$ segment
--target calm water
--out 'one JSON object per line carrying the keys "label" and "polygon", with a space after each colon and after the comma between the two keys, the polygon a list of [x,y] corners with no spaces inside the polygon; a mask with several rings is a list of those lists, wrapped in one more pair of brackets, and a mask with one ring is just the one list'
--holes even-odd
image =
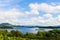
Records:
{"label": "calm water", "polygon": [[[32,28],[20,27],[15,27],[12,29],[6,29],[9,31],[14,30],[18,30],[24,33],[29,32],[33,33],[37,33],[39,31],[35,29],[39,29],[37,28]],[[51,30],[53,29],[45,29],[46,31]]]}
{"label": "calm water", "polygon": [[33,33],[37,33],[37,30],[35,30],[39,28],[31,28],[19,27],[15,27],[12,29],[6,29],[9,31],[14,30],[18,30],[24,33],[29,32]]}

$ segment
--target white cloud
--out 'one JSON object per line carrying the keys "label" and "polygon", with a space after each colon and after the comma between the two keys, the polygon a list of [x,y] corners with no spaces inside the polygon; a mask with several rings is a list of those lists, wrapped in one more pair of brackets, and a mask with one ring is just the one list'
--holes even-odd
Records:
{"label": "white cloud", "polygon": [[21,17],[25,17],[26,15],[21,12],[20,12],[13,8],[13,9],[6,11],[0,11],[0,22],[12,22],[10,23],[14,22],[18,22],[20,16]]}
{"label": "white cloud", "polygon": [[30,8],[35,10],[39,9],[39,4],[35,3],[33,3],[29,4],[29,6]]}
{"label": "white cloud", "polygon": [[29,19],[23,20],[21,21],[20,24],[25,25],[40,25],[45,23],[45,21],[41,18],[43,17],[34,17],[30,18],[27,18]]}
{"label": "white cloud", "polygon": [[[49,12],[49,13],[57,13],[60,12],[60,5],[56,5],[55,4],[53,5],[53,2],[52,5],[50,5],[46,3],[41,3],[41,4],[38,4],[38,3],[31,3],[29,6],[31,9],[40,11]],[[55,5],[55,6],[54,5]]]}
{"label": "white cloud", "polygon": [[[53,5],[50,5],[46,3],[41,3],[41,4],[38,4],[38,3],[32,3],[29,6],[30,7],[30,11],[24,11],[24,12],[22,12],[18,10],[16,8],[11,9],[7,11],[2,11],[0,10],[0,23],[4,23],[4,22],[7,22],[12,24],[18,24],[18,25],[60,25],[60,15],[58,15],[57,17],[54,18],[53,16],[56,16],[51,13],[57,13],[57,14],[60,13],[60,5],[55,5],[54,3],[52,3]],[[46,13],[45,14],[44,13],[41,13],[41,11]],[[43,14],[43,16],[40,16],[40,14]],[[33,15],[34,17],[31,16],[29,15]],[[45,19],[46,17],[47,19]],[[35,16],[34,15],[35,15]],[[37,16],[36,15],[37,15]]]}
{"label": "white cloud", "polygon": [[[45,15],[44,13],[41,20],[39,17],[40,16],[33,18],[31,18],[30,22],[31,20],[31,23],[37,24],[41,25],[39,24],[45,25],[49,25],[47,26],[51,25],[49,26],[56,25],[60,25],[60,20],[59,22],[60,18],[60,15],[58,15],[58,16],[54,18],[53,16],[55,16],[55,15],[51,13],[58,13],[56,14],[60,13],[60,5],[56,5],[55,3],[50,3],[53,5],[50,5],[46,3],[39,3],[41,4],[36,3],[32,3],[28,6],[32,9],[29,11],[29,14],[33,13],[30,11],[34,10],[33,14],[34,13],[35,15],[38,11],[38,15],[42,14],[41,12],[40,14],[41,11],[46,13]],[[46,20],[44,19],[47,18]],[[37,11],[37,12],[36,13],[36,11]],[[28,13],[28,12],[27,11],[27,13]]]}
{"label": "white cloud", "polygon": [[43,15],[43,16],[47,18],[51,18],[52,16],[53,15],[48,13]]}
{"label": "white cloud", "polygon": [[0,11],[0,16],[4,18],[4,17],[7,18],[15,18],[20,16],[24,16],[24,14],[14,9],[12,9],[8,11]]}
{"label": "white cloud", "polygon": [[39,15],[39,12],[36,10],[32,10],[30,11],[26,11],[26,14],[30,15],[31,14],[35,15]]}

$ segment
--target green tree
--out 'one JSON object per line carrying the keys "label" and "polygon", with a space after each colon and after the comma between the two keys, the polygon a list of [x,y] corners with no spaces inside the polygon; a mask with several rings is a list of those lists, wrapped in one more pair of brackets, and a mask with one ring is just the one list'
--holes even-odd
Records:
{"label": "green tree", "polygon": [[18,37],[23,37],[23,33],[20,31],[16,30],[15,32],[15,36]]}
{"label": "green tree", "polygon": [[11,30],[10,32],[12,37],[15,36],[15,30]]}
{"label": "green tree", "polygon": [[30,38],[31,39],[36,38],[36,34],[32,33],[26,33],[25,36],[26,38]]}
{"label": "green tree", "polygon": [[37,35],[37,38],[44,38],[45,36],[45,32],[42,32],[38,31],[36,35]]}

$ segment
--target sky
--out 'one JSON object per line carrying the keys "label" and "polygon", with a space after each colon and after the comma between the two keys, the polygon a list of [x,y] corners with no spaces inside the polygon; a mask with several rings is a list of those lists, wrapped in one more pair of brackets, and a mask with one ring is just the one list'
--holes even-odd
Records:
{"label": "sky", "polygon": [[60,0],[0,0],[0,23],[9,23],[15,25],[31,25],[29,26],[33,25],[32,26],[38,25],[36,26],[53,26],[60,25]]}

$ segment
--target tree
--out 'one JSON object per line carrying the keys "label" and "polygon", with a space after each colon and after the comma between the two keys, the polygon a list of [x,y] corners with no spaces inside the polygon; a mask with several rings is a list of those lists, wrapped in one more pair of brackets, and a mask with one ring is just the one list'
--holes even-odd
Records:
{"label": "tree", "polygon": [[12,37],[15,36],[15,30],[11,30],[10,32]]}
{"label": "tree", "polygon": [[25,36],[26,38],[30,38],[31,39],[36,38],[36,34],[32,33],[26,33]]}
{"label": "tree", "polygon": [[21,31],[15,30],[17,31],[13,30],[10,32],[12,36],[19,37],[23,37],[23,33]]}
{"label": "tree", "polygon": [[15,32],[15,36],[18,37],[23,37],[23,33],[20,31],[16,30]]}
{"label": "tree", "polygon": [[12,35],[10,32],[8,33],[7,34],[8,37],[12,37]]}
{"label": "tree", "polygon": [[45,36],[45,32],[42,32],[38,31],[36,35],[37,35],[37,38],[44,38]]}

